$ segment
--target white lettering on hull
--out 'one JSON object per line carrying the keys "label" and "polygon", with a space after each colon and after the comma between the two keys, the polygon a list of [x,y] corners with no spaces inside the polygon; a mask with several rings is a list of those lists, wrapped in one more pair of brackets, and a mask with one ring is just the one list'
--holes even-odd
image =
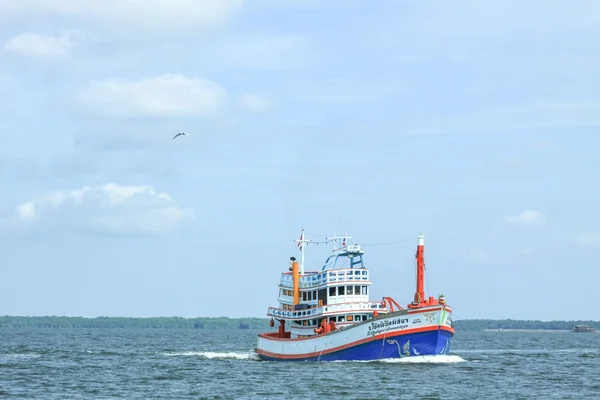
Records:
{"label": "white lettering on hull", "polygon": [[404,329],[408,327],[409,318],[405,317],[399,317],[397,318],[387,319],[375,322],[373,322],[369,325],[367,335],[370,336],[375,336],[380,334],[386,332],[393,330],[400,330]]}

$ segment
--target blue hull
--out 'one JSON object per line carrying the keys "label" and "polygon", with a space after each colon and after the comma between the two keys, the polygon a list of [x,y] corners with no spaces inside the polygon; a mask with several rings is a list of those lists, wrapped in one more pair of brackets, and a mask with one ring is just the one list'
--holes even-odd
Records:
{"label": "blue hull", "polygon": [[334,352],[314,357],[300,357],[296,358],[282,357],[273,357],[262,354],[258,354],[261,359],[267,361],[319,361],[323,362],[340,361],[373,361],[381,359],[400,358],[429,355],[445,355],[450,353],[450,340],[454,334],[444,330],[431,331],[407,334],[400,334],[382,339],[378,339]]}

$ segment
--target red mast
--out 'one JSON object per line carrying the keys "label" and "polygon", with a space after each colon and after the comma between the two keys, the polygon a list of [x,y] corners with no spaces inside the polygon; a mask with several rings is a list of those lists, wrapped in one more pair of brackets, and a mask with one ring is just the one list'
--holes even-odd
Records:
{"label": "red mast", "polygon": [[413,308],[426,305],[432,305],[436,303],[433,297],[426,299],[424,289],[425,273],[424,250],[424,237],[421,233],[418,237],[418,243],[416,255],[417,267],[416,290],[412,304],[409,304],[409,308]]}
{"label": "red mast", "polygon": [[418,237],[418,243],[416,256],[417,264],[417,282],[415,298],[415,302],[420,303],[425,302],[424,283],[425,276],[424,275],[425,271],[424,254],[424,237],[421,233]]}

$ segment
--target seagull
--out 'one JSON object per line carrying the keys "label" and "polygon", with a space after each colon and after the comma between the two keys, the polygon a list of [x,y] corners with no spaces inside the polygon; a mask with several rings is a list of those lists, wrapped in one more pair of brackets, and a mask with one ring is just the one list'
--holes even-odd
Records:
{"label": "seagull", "polygon": [[189,134],[185,133],[186,132],[180,132],[174,136],[173,139],[173,140],[179,136],[184,135],[184,136]]}

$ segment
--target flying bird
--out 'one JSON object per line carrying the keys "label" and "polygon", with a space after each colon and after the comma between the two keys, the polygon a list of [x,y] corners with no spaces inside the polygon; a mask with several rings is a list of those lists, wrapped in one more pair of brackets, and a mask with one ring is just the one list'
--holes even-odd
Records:
{"label": "flying bird", "polygon": [[188,134],[184,132],[180,132],[174,136],[173,139],[173,140],[179,136],[180,136],[184,135],[182,136],[188,135]]}

